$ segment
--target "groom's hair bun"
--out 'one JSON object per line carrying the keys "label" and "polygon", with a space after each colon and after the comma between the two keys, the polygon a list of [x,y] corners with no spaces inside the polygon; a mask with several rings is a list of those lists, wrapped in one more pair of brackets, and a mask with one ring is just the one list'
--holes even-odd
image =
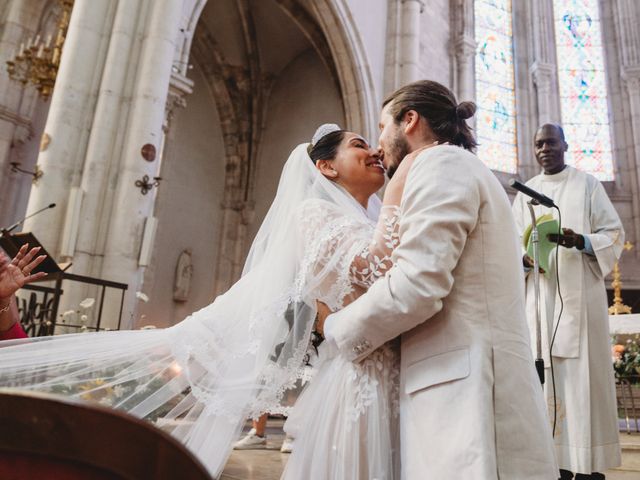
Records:
{"label": "groom's hair bun", "polygon": [[307,150],[310,157],[314,164],[319,160],[333,160],[337,155],[338,149],[344,138],[345,130],[341,129],[337,124],[323,124],[317,129]]}
{"label": "groom's hair bun", "polygon": [[461,120],[465,120],[471,118],[475,114],[476,110],[476,103],[468,101],[464,101],[457,105],[455,111],[457,118]]}

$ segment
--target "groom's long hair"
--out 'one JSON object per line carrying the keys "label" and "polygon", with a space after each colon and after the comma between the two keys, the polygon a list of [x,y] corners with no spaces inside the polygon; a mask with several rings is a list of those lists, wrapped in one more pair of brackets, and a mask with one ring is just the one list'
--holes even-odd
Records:
{"label": "groom's long hair", "polygon": [[466,122],[466,119],[471,118],[477,109],[474,102],[465,101],[458,104],[453,92],[443,85],[437,82],[428,80],[422,80],[404,86],[397,90],[385,99],[383,107],[390,104],[389,111],[397,124],[401,121],[407,111],[413,110],[426,119],[430,128],[440,142],[448,142],[472,151],[478,146],[471,129]]}

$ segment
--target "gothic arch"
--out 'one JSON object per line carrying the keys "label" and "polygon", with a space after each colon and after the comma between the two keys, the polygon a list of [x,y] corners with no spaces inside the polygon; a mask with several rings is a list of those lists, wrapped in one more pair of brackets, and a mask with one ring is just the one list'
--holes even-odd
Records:
{"label": "gothic arch", "polygon": [[341,88],[347,123],[346,128],[362,133],[369,138],[377,138],[377,120],[381,99],[377,99],[374,94],[375,90],[372,73],[370,69],[360,34],[351,15],[350,8],[345,0],[314,0],[313,5],[314,13],[329,45],[332,54]]}
{"label": "gothic arch", "polygon": [[[275,0],[285,13],[296,23],[319,54],[331,72],[335,72],[336,80],[340,88],[346,116],[346,127],[369,136],[375,136],[379,104],[373,93],[375,91],[373,79],[359,32],[351,15],[350,8],[345,0],[314,0],[310,3],[299,0]],[[185,3],[184,17],[185,21],[180,33],[183,37],[182,47],[176,56],[175,63],[176,67],[182,74],[186,74],[192,47],[194,33],[207,0],[190,0]]]}
{"label": "gothic arch", "polygon": [[[202,0],[191,0],[183,16],[185,20],[179,34],[183,36],[181,49],[174,60],[173,74],[186,75],[189,62],[196,63],[204,73],[218,112],[224,140],[225,156],[225,188],[222,208],[224,218],[220,233],[220,248],[216,292],[222,292],[240,273],[246,244],[249,240],[248,225],[253,221],[255,184],[261,138],[272,89],[277,76],[266,65],[275,60],[268,52],[270,47],[260,48],[258,22],[268,22],[255,7],[263,7],[262,13],[272,16],[265,8],[279,8],[277,15],[288,17],[294,29],[299,30],[300,39],[310,46],[324,65],[340,97],[345,118],[345,127],[371,135],[375,135],[376,103],[373,98],[373,83],[359,35],[344,1],[318,0],[310,4],[299,0],[273,0],[272,4],[255,4],[250,0],[227,0],[226,5],[207,3]],[[228,16],[225,23],[216,25],[214,14]],[[286,63],[293,60],[300,52],[287,52],[281,56],[294,55]]]}

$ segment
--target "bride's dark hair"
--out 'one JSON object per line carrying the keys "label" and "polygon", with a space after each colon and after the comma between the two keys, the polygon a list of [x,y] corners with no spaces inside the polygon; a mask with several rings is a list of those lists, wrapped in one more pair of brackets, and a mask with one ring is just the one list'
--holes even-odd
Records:
{"label": "bride's dark hair", "polygon": [[308,152],[310,157],[314,164],[320,160],[333,160],[337,155],[339,146],[344,139],[346,131],[344,130],[337,130],[321,137],[314,145],[310,145]]}

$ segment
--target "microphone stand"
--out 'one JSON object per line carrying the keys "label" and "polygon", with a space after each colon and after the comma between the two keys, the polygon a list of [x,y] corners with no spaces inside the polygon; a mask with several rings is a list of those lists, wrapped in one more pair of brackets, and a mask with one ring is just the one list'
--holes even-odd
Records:
{"label": "microphone stand", "polygon": [[531,235],[531,241],[533,248],[533,258],[534,264],[533,268],[534,282],[535,307],[536,319],[535,327],[536,339],[536,352],[535,367],[542,386],[545,382],[544,361],[542,357],[541,325],[540,300],[539,243],[539,234],[536,222],[535,212],[532,205],[540,205],[534,198],[527,203],[531,217],[532,224]]}
{"label": "microphone stand", "polygon": [[46,210],[56,207],[56,203],[52,203],[28,216],[8,227],[0,229],[0,232],[3,237],[7,237],[11,236],[12,231],[23,223],[28,219]]}

